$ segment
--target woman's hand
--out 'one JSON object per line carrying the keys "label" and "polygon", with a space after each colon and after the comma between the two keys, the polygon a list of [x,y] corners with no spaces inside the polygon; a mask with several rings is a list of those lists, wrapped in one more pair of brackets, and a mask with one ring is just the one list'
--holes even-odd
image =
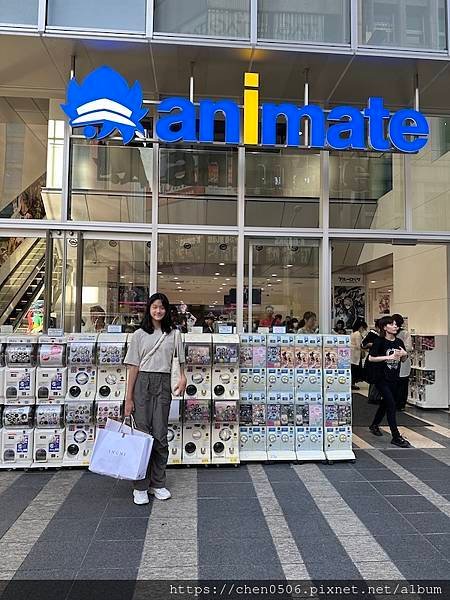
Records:
{"label": "woman's hand", "polygon": [[127,398],[125,402],[124,415],[124,417],[129,417],[133,413],[135,408],[133,400]]}
{"label": "woman's hand", "polygon": [[181,396],[184,393],[187,383],[186,375],[182,374],[176,386],[174,391],[175,391],[177,396]]}

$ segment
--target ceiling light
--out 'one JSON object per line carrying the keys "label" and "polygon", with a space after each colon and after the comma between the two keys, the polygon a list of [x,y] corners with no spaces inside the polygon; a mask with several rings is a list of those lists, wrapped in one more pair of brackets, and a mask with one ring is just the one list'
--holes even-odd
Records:
{"label": "ceiling light", "polygon": [[217,272],[213,275],[220,276],[220,274],[221,273]]}
{"label": "ceiling light", "polygon": [[176,280],[180,279],[177,277],[172,278],[175,280]]}
{"label": "ceiling light", "polygon": [[277,277],[277,274],[272,274],[272,277]]}
{"label": "ceiling light", "polygon": [[134,283],[131,281],[127,282],[131,285]]}
{"label": "ceiling light", "polygon": [[160,275],[163,273],[160,271],[158,271],[157,274]]}
{"label": "ceiling light", "polygon": [[219,265],[220,266],[225,266],[225,263],[224,262],[220,262]]}
{"label": "ceiling light", "polygon": [[267,284],[267,287],[272,287],[272,285],[271,284]]}
{"label": "ceiling light", "polygon": [[287,263],[286,268],[289,268],[293,266],[292,264],[288,264]]}
{"label": "ceiling light", "polygon": [[219,278],[215,277],[212,279],[216,280]]}
{"label": "ceiling light", "polygon": [[230,278],[226,278],[226,281],[230,281]]}
{"label": "ceiling light", "polygon": [[390,289],[388,289],[388,292],[390,293],[393,291]]}
{"label": "ceiling light", "polygon": [[371,280],[370,283],[372,284],[376,283],[376,280]]}
{"label": "ceiling light", "polygon": [[120,278],[123,279],[126,277],[123,275],[121,275]]}
{"label": "ceiling light", "polygon": [[282,280],[281,279],[277,279],[277,282],[281,282]]}

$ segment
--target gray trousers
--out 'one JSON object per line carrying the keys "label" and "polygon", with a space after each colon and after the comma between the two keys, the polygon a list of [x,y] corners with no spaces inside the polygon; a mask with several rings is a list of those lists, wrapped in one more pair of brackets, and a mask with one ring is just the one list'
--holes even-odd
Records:
{"label": "gray trousers", "polygon": [[134,403],[135,407],[134,416],[138,430],[151,434],[154,438],[152,451],[145,479],[134,482],[134,490],[146,490],[150,487],[161,488],[165,487],[166,477],[166,469],[169,453],[167,436],[168,428],[168,422],[171,400],[171,377],[170,373],[139,372],[134,389]]}

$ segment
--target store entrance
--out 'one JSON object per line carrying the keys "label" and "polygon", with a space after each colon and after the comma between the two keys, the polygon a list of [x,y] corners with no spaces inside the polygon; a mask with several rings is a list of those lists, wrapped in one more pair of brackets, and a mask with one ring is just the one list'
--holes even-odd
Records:
{"label": "store entrance", "polygon": [[373,444],[373,436],[367,437],[367,431],[377,407],[368,403],[368,388],[367,377],[364,368],[368,353],[361,350],[360,343],[365,334],[374,327],[374,321],[385,315],[400,314],[404,320],[403,328],[411,346],[407,348],[411,357],[411,370],[403,375],[408,377],[407,403],[405,410],[397,412],[399,425],[415,431],[427,426],[426,409],[448,409],[449,401],[448,356],[448,341],[450,298],[449,287],[449,249],[447,245],[374,243],[365,241],[353,241],[333,240],[331,244],[332,258],[332,325],[336,332],[344,329],[352,338],[353,421],[357,434]]}

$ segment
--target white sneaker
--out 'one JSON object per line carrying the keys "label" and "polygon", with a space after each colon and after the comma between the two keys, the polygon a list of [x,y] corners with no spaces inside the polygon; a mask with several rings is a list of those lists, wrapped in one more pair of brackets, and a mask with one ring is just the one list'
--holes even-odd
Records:
{"label": "white sneaker", "polygon": [[140,505],[148,504],[149,502],[148,492],[144,490],[133,490],[133,494],[134,502],[135,504]]}
{"label": "white sneaker", "polygon": [[153,488],[151,486],[149,490],[150,494],[154,495],[156,499],[161,500],[167,500],[171,498],[171,494],[169,490],[165,488]]}

